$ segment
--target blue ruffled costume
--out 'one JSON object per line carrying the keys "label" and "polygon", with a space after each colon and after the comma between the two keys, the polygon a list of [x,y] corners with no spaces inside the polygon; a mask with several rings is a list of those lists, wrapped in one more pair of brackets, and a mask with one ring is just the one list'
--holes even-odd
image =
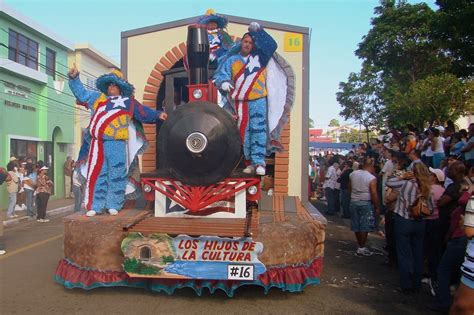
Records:
{"label": "blue ruffled costume", "polygon": [[252,36],[254,47],[249,56],[245,57],[240,54],[240,43],[236,44],[222,61],[214,75],[214,81],[217,87],[221,89],[223,82],[229,82],[234,86],[234,90],[230,92],[228,96],[233,100],[234,104],[233,112],[238,115],[239,119],[238,125],[243,143],[244,156],[254,166],[260,165],[265,166],[265,158],[267,151],[267,111],[266,66],[277,48],[277,44],[269,34],[262,29],[243,34]]}
{"label": "blue ruffled costume", "polygon": [[70,89],[78,100],[91,110],[91,121],[88,129],[89,133],[85,139],[84,144],[81,148],[79,161],[87,155],[88,165],[84,197],[87,210],[93,210],[97,213],[101,213],[104,208],[120,210],[124,203],[130,163],[127,142],[131,134],[129,128],[133,119],[143,123],[156,123],[162,111],[157,111],[142,105],[131,95],[133,87],[119,77],[114,78],[114,74],[109,74],[97,79],[97,86],[102,92],[106,91],[108,84],[115,83],[121,88],[122,96],[109,97],[104,93],[85,89],[78,76],[69,80]]}

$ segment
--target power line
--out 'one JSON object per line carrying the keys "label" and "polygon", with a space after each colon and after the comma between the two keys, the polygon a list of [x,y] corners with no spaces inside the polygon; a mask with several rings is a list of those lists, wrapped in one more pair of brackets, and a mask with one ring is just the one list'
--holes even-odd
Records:
{"label": "power line", "polygon": [[[73,95],[68,93],[54,88],[47,85],[46,86],[46,87],[53,90],[57,92],[59,92],[68,96],[72,97],[76,99],[77,98]],[[84,86],[89,87],[89,86],[85,84],[81,81],[81,82]],[[98,90],[94,88],[94,89],[92,90],[100,92]],[[15,63],[17,62],[11,61]],[[2,81],[1,79],[0,81]]]}
{"label": "power line", "polygon": [[[83,72],[87,74],[93,78],[96,79],[98,78],[94,75],[90,73],[85,70],[81,70],[81,72]],[[55,63],[62,66],[67,69],[71,68],[70,67],[61,63],[56,60],[55,59]],[[1,30],[8,34],[9,34],[9,31],[5,29],[0,27]],[[38,48],[38,53],[46,57],[46,54],[43,53],[39,51],[39,49]],[[27,44],[27,42],[23,41],[18,38],[17,40],[23,42],[21,43]]]}
{"label": "power line", "polygon": [[[76,114],[75,112],[65,108],[59,107],[56,105],[51,106],[38,97],[34,96],[34,97],[30,95],[29,99],[27,103],[30,103],[32,107],[34,107],[38,109],[38,110],[45,111],[56,114],[62,114],[71,116],[75,116]],[[1,94],[11,96],[10,94],[6,93],[0,92]],[[10,101],[8,99],[4,98],[2,98],[6,101]]]}
{"label": "power line", "polygon": [[[85,112],[89,112],[88,111],[81,108],[77,108],[76,106],[68,104],[58,100],[42,95],[32,91],[30,91],[28,92],[39,97],[44,98],[65,106],[69,108],[71,108],[75,110],[77,109]],[[10,82],[0,79],[0,82],[7,83],[7,84]],[[4,94],[6,94],[5,92]],[[8,93],[7,95],[9,95]]]}
{"label": "power line", "polygon": [[[63,79],[68,80],[69,80],[69,77],[58,71],[50,69],[45,65],[33,59],[32,58],[21,53],[26,59],[35,61],[35,63],[39,65],[42,68],[46,70],[51,70],[56,74]],[[83,83],[83,85],[91,89],[96,90],[98,90],[95,88]],[[2,46],[8,49],[9,49],[9,46],[5,45],[4,43],[0,43],[0,46]],[[11,61],[17,63],[19,62],[13,61]]]}

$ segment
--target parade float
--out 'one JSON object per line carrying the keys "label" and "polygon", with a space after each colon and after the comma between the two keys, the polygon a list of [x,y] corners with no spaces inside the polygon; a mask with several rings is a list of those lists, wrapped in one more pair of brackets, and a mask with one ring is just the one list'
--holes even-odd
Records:
{"label": "parade float", "polygon": [[[90,217],[78,212],[65,218],[64,256],[56,270],[55,280],[66,287],[86,289],[121,286],[140,287],[172,294],[176,289],[190,287],[200,295],[205,288],[211,292],[220,289],[232,297],[237,288],[246,285],[262,286],[267,293],[272,287],[292,292],[302,291],[305,286],[319,283],[322,270],[326,221],[308,201],[307,184],[307,130],[296,125],[307,123],[307,95],[307,73],[302,75],[304,80],[298,83],[292,65],[277,50],[269,56],[267,67],[269,155],[266,159],[266,176],[243,172],[247,167],[242,154],[242,136],[235,116],[222,104],[230,100],[217,89],[212,79],[219,65],[212,66],[213,35],[205,24],[191,24],[197,20],[193,18],[176,24],[187,31],[187,42],[173,47],[173,58],[162,59],[152,71],[154,80],[147,80],[146,92],[154,91],[154,102],[147,102],[149,95],[143,95],[143,104],[152,107],[166,109],[169,119],[153,128],[145,128],[145,137],[153,145],[143,156],[140,183],[147,206],[139,209],[136,203],[130,202],[116,215],[98,215]],[[170,86],[180,74],[186,73],[186,91]],[[134,49],[124,39],[138,35],[124,32],[122,42],[130,53]],[[282,28],[280,24],[260,22],[267,30]],[[297,150],[289,148],[290,138],[303,143]],[[122,65],[127,74],[133,72],[133,65],[126,60]],[[240,18],[226,17],[240,25],[251,21]],[[298,189],[291,188],[291,178],[298,178]],[[306,60],[300,67],[309,67],[309,58],[306,50]],[[291,169],[291,158],[298,166]],[[306,33],[301,38],[309,45]],[[171,28],[168,24],[160,30]]]}

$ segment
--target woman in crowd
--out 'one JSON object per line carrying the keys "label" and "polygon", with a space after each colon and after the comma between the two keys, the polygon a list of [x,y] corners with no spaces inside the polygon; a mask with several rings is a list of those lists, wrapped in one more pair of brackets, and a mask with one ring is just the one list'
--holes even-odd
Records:
{"label": "woman in crowd", "polygon": [[15,208],[15,210],[20,211],[25,210],[26,208],[26,194],[24,190],[23,184],[25,175],[26,175],[26,168],[25,170],[26,163],[24,160],[20,160],[18,164],[18,169],[17,174],[19,178],[19,189],[17,195],[17,200]]}
{"label": "woman in crowd", "polygon": [[17,173],[18,169],[18,165],[16,161],[10,161],[7,166],[8,176],[6,180],[5,179],[8,194],[9,198],[9,203],[7,213],[7,218],[14,218],[19,216],[15,214],[15,207],[17,200],[17,194],[19,189],[20,181],[19,177]]}
{"label": "woman in crowd", "polygon": [[75,201],[74,212],[78,212],[81,211],[83,197],[82,199],[83,192],[82,194],[82,185],[79,174],[80,170],[79,169],[75,167],[75,162],[74,164],[73,174],[72,181],[72,189],[75,199]]}
{"label": "woman in crowd", "polygon": [[48,178],[47,173],[48,167],[42,166],[39,170],[37,181],[37,190],[36,188],[37,196],[37,211],[38,215],[37,218],[37,222],[44,223],[51,221],[46,218],[46,211],[49,198],[51,193],[51,189],[53,182]]}
{"label": "woman in crowd", "polygon": [[425,220],[411,217],[410,210],[417,200],[419,196],[423,197],[428,203],[430,209],[433,209],[430,175],[428,168],[423,163],[416,163],[413,168],[413,172],[407,172],[397,178],[391,179],[387,181],[387,186],[395,189],[399,189],[399,195],[395,204],[394,213],[395,214],[394,223],[397,257],[400,275],[400,285],[402,293],[407,294],[420,290],[423,267],[423,242],[425,230]]}
{"label": "woman in crowd", "polygon": [[393,164],[394,168],[390,175],[385,182],[384,185],[385,192],[384,193],[384,201],[386,210],[385,217],[385,233],[387,248],[388,255],[388,259],[387,264],[391,267],[397,266],[397,260],[395,240],[394,223],[395,216],[394,211],[395,207],[399,194],[399,190],[390,187],[386,187],[386,183],[390,178],[399,176],[405,172],[410,162],[408,158],[405,154],[398,152],[392,151],[391,159]]}
{"label": "woman in crowd", "polygon": [[430,138],[431,136],[431,148],[433,152],[433,167],[436,168],[440,168],[441,162],[445,157],[445,152],[443,146],[443,141],[440,135],[440,131],[436,128],[432,128]]}
{"label": "woman in crowd", "polygon": [[450,149],[450,155],[458,157],[461,157],[462,153],[461,151],[465,144],[462,140],[460,133],[454,133],[452,136],[451,140]]}
{"label": "woman in crowd", "polygon": [[354,163],[349,160],[349,161],[344,162],[342,172],[337,181],[340,183],[340,192],[341,196],[340,197],[342,209],[343,210],[342,217],[346,219],[350,219],[350,207],[351,197],[349,189],[350,183],[350,175],[353,171],[352,164]]}
{"label": "woman in crowd", "polygon": [[31,217],[35,216],[36,214],[34,199],[34,193],[36,188],[37,176],[36,166],[32,163],[28,163],[26,166],[26,174],[23,180],[23,187],[26,194],[26,199],[27,215]]}
{"label": "woman in crowd", "polygon": [[437,270],[441,253],[442,241],[439,214],[439,208],[437,205],[438,201],[444,193],[445,189],[443,185],[445,179],[445,175],[443,171],[439,169],[434,169],[430,167],[429,169],[431,176],[431,188],[434,206],[432,214],[426,218],[425,236],[424,243],[424,251],[426,259],[428,263],[430,282],[430,287],[433,295],[435,295],[434,288],[437,286],[433,283],[437,283]]}
{"label": "woman in crowd", "polygon": [[[447,235],[448,241],[445,249],[438,266],[437,274],[438,286],[436,290],[436,299],[434,303],[428,305],[428,308],[435,311],[447,312],[451,304],[451,300],[450,287],[451,283],[458,281],[460,276],[460,268],[463,262],[467,243],[467,238],[463,227],[459,224],[461,219],[464,214],[467,204],[470,199],[473,187],[468,185],[464,181],[461,186],[461,195],[456,201],[457,205],[450,214],[449,229]],[[448,168],[448,173],[453,172],[457,164],[464,166],[461,162],[457,162]]]}

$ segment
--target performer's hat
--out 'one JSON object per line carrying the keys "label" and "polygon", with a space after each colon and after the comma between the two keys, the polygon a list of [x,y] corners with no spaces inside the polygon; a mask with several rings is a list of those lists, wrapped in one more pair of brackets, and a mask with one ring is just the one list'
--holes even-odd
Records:
{"label": "performer's hat", "polygon": [[42,170],[46,170],[50,169],[46,166],[44,166],[40,168],[40,172]]}
{"label": "performer's hat", "polygon": [[205,25],[211,22],[215,22],[217,24],[217,28],[223,29],[227,26],[228,22],[227,18],[224,17],[216,14],[214,10],[210,9],[208,9],[205,14],[205,15],[201,17],[198,21],[199,24],[201,24]]}
{"label": "performer's hat", "polygon": [[124,79],[123,80],[123,75],[121,71],[114,69],[111,73],[100,76],[96,81],[96,86],[102,93],[107,94],[108,86],[112,83],[116,84],[120,88],[122,96],[126,96],[127,97],[132,95],[134,91],[134,86]]}

